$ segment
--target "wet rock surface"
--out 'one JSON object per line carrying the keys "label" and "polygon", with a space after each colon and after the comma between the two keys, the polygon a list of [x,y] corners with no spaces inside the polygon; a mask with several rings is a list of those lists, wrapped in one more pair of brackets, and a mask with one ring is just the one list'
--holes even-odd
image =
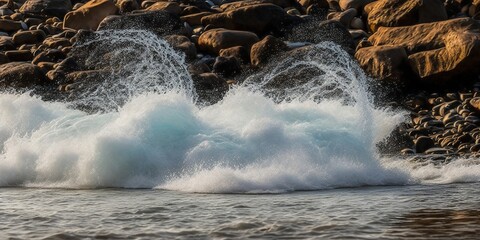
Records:
{"label": "wet rock surface", "polygon": [[421,153],[427,155],[447,155],[451,157],[463,157],[476,156],[480,149],[480,112],[478,108],[480,101],[479,84],[475,84],[470,91],[467,87],[459,92],[433,93],[422,93],[414,96],[404,103],[411,113],[410,121],[402,130],[403,134],[408,135],[412,140],[412,144],[401,151],[407,155],[415,153]]}

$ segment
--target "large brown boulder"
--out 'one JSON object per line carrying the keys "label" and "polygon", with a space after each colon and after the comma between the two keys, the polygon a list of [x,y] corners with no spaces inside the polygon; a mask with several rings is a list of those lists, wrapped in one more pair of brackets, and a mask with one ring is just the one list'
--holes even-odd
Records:
{"label": "large brown boulder", "polygon": [[273,4],[258,4],[239,8],[222,13],[206,16],[202,18],[202,24],[205,25],[211,24],[217,27],[235,30],[242,30],[251,31],[259,34],[271,31],[278,31],[285,25],[300,19],[298,17],[287,14],[283,8]]}
{"label": "large brown boulder", "polygon": [[46,38],[46,33],[41,30],[31,30],[27,31],[18,32],[14,35],[12,39],[14,43],[16,46],[20,46],[24,44],[35,44],[41,42]]}
{"label": "large brown boulder", "polygon": [[448,18],[445,8],[441,0],[380,0],[375,2],[374,2],[367,5],[366,10],[368,13],[368,24],[371,31],[374,32],[381,26],[389,27],[414,25],[420,23],[426,23],[447,20]]}
{"label": "large brown boulder", "polygon": [[178,15],[180,14],[182,10],[179,4],[175,2],[157,2],[147,8],[147,10],[152,11],[157,11],[162,10],[173,14]]}
{"label": "large brown boulder", "polygon": [[22,29],[27,29],[27,25],[26,24],[19,21],[15,21],[6,19],[0,19],[0,31],[9,32],[13,32]]}
{"label": "large brown boulder", "polygon": [[371,35],[368,40],[374,45],[392,45],[403,46],[409,54],[427,50],[437,49],[445,46],[445,42],[444,38],[449,32],[453,31],[458,32],[457,29],[463,31],[474,31],[478,29],[478,25],[474,20],[467,18],[459,18],[445,21],[402,27],[382,27],[378,29],[378,31]]}
{"label": "large brown boulder", "polygon": [[262,40],[256,43],[252,46],[250,54],[251,58],[251,64],[254,66],[258,66],[265,63],[269,61],[271,57],[278,53],[288,50],[287,45],[283,41],[272,36],[268,35]]}
{"label": "large brown boulder", "polygon": [[420,78],[429,80],[440,81],[448,81],[457,75],[479,73],[480,71],[480,35],[477,33],[465,32],[460,30],[458,31],[453,30],[453,31],[444,36],[445,43],[445,47],[428,51],[424,51],[413,54],[408,57],[412,69]]}
{"label": "large brown boulder", "polygon": [[169,44],[171,46],[176,50],[185,53],[186,57],[189,59],[195,59],[197,54],[197,51],[194,43],[189,40],[190,39],[182,35],[170,35],[165,37],[165,39]]}
{"label": "large brown boulder", "polygon": [[64,28],[81,29],[96,30],[101,21],[107,16],[115,14],[118,10],[117,6],[113,2],[109,0],[91,0],[78,9],[74,11],[68,13],[65,17],[63,25]]}
{"label": "large brown boulder", "polygon": [[20,12],[26,14],[39,14],[58,17],[62,18],[72,9],[72,5],[70,0],[27,0],[20,9]]}
{"label": "large brown boulder", "polygon": [[404,73],[404,67],[407,63],[408,57],[406,52],[403,47],[399,46],[383,45],[385,46],[375,46],[363,48],[359,49],[356,53],[355,56],[359,63],[361,67],[365,69],[373,77],[382,80],[386,79],[399,80],[401,79]]}
{"label": "large brown boulder", "polygon": [[[398,48],[404,48],[408,57],[409,69],[424,83],[429,83],[434,82],[440,84],[450,83],[456,80],[455,76],[466,75],[474,75],[480,72],[480,36],[478,33],[480,30],[480,24],[470,18],[459,18],[440,22],[420,24],[412,26],[398,27],[380,27],[377,32],[372,35],[368,40],[375,46],[394,46]],[[361,64],[370,74],[375,75],[376,68],[367,64]],[[368,55],[370,47],[364,50],[360,49],[357,55]],[[360,56],[359,58],[368,58],[368,56]]]}
{"label": "large brown boulder", "polygon": [[205,32],[200,36],[198,41],[198,45],[201,50],[209,52],[218,55],[221,49],[224,49],[236,46],[242,46],[248,49],[250,49],[253,44],[259,41],[258,36],[254,33],[246,31],[241,31],[231,30],[219,28],[220,29],[213,29]]}
{"label": "large brown boulder", "polygon": [[28,87],[43,83],[45,79],[43,74],[39,67],[30,63],[17,62],[5,63],[7,64],[0,65],[0,87]]}
{"label": "large brown boulder", "polygon": [[202,24],[201,21],[202,18],[209,15],[210,15],[214,14],[210,12],[199,12],[201,13],[197,13],[185,15],[181,17],[181,20],[187,22],[189,25],[194,26],[200,25]]}

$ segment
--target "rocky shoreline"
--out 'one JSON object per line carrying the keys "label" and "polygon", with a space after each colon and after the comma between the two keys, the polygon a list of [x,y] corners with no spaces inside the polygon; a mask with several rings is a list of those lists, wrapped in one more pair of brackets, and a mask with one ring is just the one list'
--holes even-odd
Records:
{"label": "rocky shoreline", "polygon": [[[480,86],[477,82],[480,70],[480,0],[247,0],[243,1],[227,0],[0,0],[0,89],[34,90],[47,99],[70,96],[83,84],[101,80],[112,72],[109,66],[88,63],[83,54],[90,50],[77,48],[76,43],[95,36],[95,31],[102,30],[140,29],[150,31],[163,38],[175,49],[184,53],[197,91],[217,99],[245,74],[260,69],[277,56],[307,45],[328,41],[337,43],[357,60],[362,68],[379,84],[387,87],[393,94],[385,100],[394,102],[411,112],[411,120],[399,128],[392,139],[404,155],[433,156],[443,161],[453,157],[474,156],[480,152]],[[108,49],[97,54],[100,61],[109,57]]]}

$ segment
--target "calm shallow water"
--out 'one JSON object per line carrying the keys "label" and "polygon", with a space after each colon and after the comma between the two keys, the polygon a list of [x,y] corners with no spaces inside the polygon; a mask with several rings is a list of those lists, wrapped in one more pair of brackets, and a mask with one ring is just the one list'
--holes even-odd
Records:
{"label": "calm shallow water", "polygon": [[470,184],[426,185],[392,187],[375,187],[353,188],[280,194],[243,195],[239,194],[197,194],[158,190],[135,190],[115,189],[81,190],[16,188],[0,188],[0,238],[5,239],[30,239],[34,238],[71,239],[89,238],[98,239],[117,239],[188,238],[192,239],[227,238],[303,238],[356,239],[391,239],[408,238],[425,239],[478,238],[480,231],[480,182]]}

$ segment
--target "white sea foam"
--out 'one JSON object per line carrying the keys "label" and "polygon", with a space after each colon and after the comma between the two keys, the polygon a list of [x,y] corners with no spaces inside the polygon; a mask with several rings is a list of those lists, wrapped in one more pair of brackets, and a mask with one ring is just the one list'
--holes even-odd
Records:
{"label": "white sea foam", "polygon": [[190,191],[212,192],[247,191],[273,191],[328,188],[332,187],[405,183],[405,174],[384,169],[375,158],[370,146],[365,146],[358,123],[359,115],[352,106],[343,106],[337,102],[296,102],[277,104],[258,93],[253,93],[245,89],[239,89],[228,95],[222,103],[200,109],[184,96],[179,94],[144,95],[135,98],[117,112],[89,115],[57,103],[47,103],[27,95],[1,95],[0,100],[2,142],[3,148],[0,163],[0,185],[10,185],[78,187],[154,187]]}
{"label": "white sea foam", "polygon": [[[126,104],[111,112],[91,114],[69,108],[69,104],[46,102],[28,95],[0,94],[0,186],[22,186],[76,188],[119,187],[138,188],[156,188],[182,191],[219,193],[234,192],[277,192],[377,185],[429,184],[474,181],[480,181],[480,167],[476,160],[461,160],[442,166],[418,165],[399,159],[381,159],[376,150],[375,145],[387,136],[402,119],[404,114],[376,108],[371,103],[364,87],[366,78],[345,52],[330,42],[315,46],[302,63],[291,64],[286,60],[269,72],[251,76],[244,84],[233,89],[218,103],[208,106],[197,106],[191,92],[175,89],[153,93],[145,89],[137,89],[125,99]],[[286,70],[297,71],[293,68],[319,68],[324,73],[292,88],[283,89],[281,98],[273,97],[274,89],[265,89],[269,82]],[[322,92],[336,88],[341,98],[319,97]],[[329,61],[321,52],[330,54],[335,51],[335,58]],[[188,81],[171,74],[171,81]],[[320,92],[306,91],[314,87]]]}

